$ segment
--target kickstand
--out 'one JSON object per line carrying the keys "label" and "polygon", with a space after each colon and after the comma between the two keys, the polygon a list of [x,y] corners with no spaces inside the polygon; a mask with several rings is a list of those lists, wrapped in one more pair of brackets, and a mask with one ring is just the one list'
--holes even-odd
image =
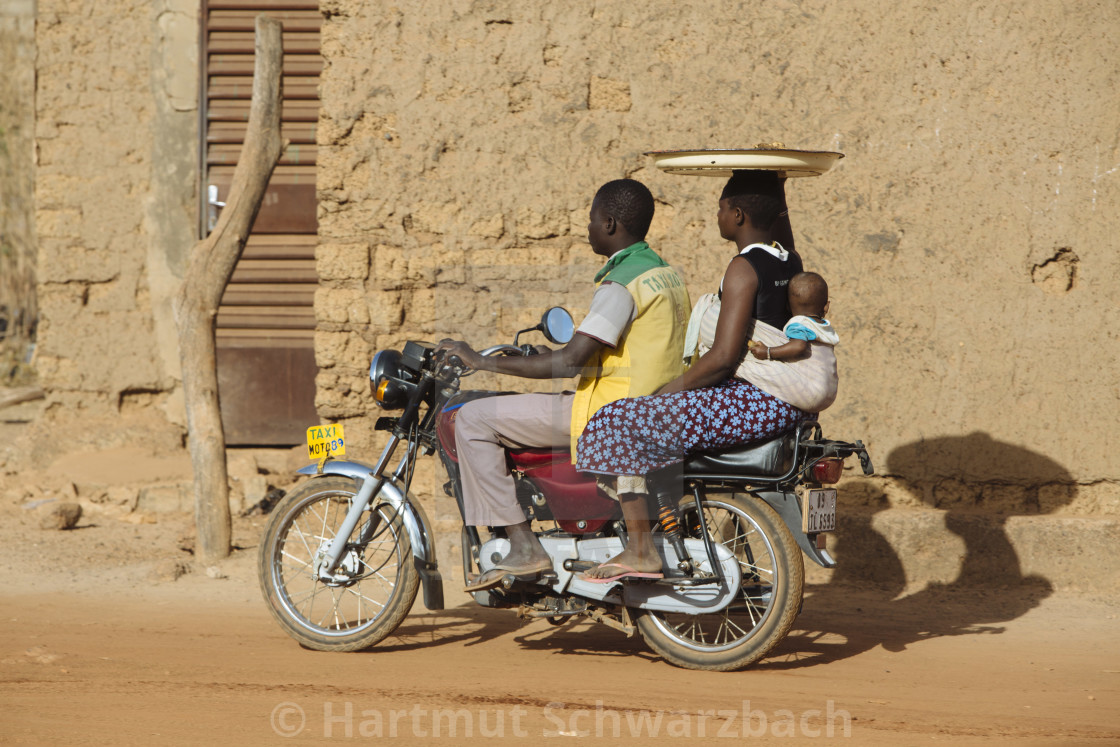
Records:
{"label": "kickstand", "polygon": [[637,631],[629,611],[628,607],[620,607],[620,619],[616,619],[604,610],[600,609],[592,609],[588,610],[588,615],[594,620],[606,625],[623,633],[628,637],[632,637]]}

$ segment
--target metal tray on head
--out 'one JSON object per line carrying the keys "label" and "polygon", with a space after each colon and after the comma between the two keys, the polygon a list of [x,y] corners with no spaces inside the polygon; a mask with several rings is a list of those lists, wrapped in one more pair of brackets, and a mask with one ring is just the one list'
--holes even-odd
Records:
{"label": "metal tray on head", "polygon": [[735,170],[763,170],[774,171],[785,178],[817,176],[829,170],[844,154],[839,152],[790,149],[782,147],[756,147],[745,149],[710,149],[651,151],[644,154],[652,157],[657,168],[668,173],[729,178]]}

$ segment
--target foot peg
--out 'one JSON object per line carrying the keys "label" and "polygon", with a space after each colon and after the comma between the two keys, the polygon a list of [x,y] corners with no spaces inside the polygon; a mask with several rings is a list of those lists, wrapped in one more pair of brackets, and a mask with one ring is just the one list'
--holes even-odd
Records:
{"label": "foot peg", "polygon": [[518,583],[525,583],[541,585],[549,585],[558,581],[558,577],[554,571],[543,571],[534,579],[520,578],[516,575],[509,573],[503,575],[500,582],[500,586],[507,591],[511,591]]}
{"label": "foot peg", "polygon": [[563,561],[562,566],[567,572],[581,572],[589,570],[599,565],[600,564],[594,561],[571,559],[570,558]]}

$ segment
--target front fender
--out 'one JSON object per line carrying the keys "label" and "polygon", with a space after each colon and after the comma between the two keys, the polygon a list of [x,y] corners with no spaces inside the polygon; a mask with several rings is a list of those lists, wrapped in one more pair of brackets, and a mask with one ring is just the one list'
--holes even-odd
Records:
{"label": "front fender", "polygon": [[[402,522],[409,537],[415,564],[421,575],[424,588],[425,606],[431,609],[443,609],[442,580],[438,571],[434,535],[430,521],[422,507],[415,500],[410,500],[401,487],[392,477],[385,477],[377,496],[399,511]],[[328,460],[324,465],[312,464],[298,470],[299,474],[312,475],[313,479],[321,475],[339,475],[352,478],[360,484],[375,479],[372,466],[356,461]]]}

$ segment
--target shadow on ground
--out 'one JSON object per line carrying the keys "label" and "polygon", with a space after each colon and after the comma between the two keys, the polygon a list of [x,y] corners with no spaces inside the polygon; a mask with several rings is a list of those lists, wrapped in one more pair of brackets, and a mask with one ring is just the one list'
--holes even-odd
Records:
{"label": "shadow on ground", "polygon": [[[918,592],[903,595],[908,585],[903,564],[891,543],[874,527],[873,514],[888,507],[886,496],[881,496],[872,512],[849,517],[838,535],[836,554],[840,561],[829,583],[808,589],[802,612],[789,636],[759,668],[784,669],[817,665],[849,657],[880,645],[889,651],[903,651],[912,644],[943,636],[998,635],[1006,629],[1000,625],[1024,615],[1052,594],[1053,586],[1044,576],[1022,574],[1019,558],[1005,530],[1010,516],[1050,512],[1076,495],[1074,489],[1060,494],[1061,502],[1040,503],[1037,486],[1048,484],[1074,485],[1073,477],[1060,465],[1039,453],[993,439],[983,432],[965,436],[930,439],[899,447],[886,458],[886,473],[902,480],[917,499],[944,512],[944,527],[962,539],[965,548],[957,577],[949,583],[931,583]],[[1009,489],[1018,500],[997,499]],[[938,489],[947,482],[955,489]]]}

